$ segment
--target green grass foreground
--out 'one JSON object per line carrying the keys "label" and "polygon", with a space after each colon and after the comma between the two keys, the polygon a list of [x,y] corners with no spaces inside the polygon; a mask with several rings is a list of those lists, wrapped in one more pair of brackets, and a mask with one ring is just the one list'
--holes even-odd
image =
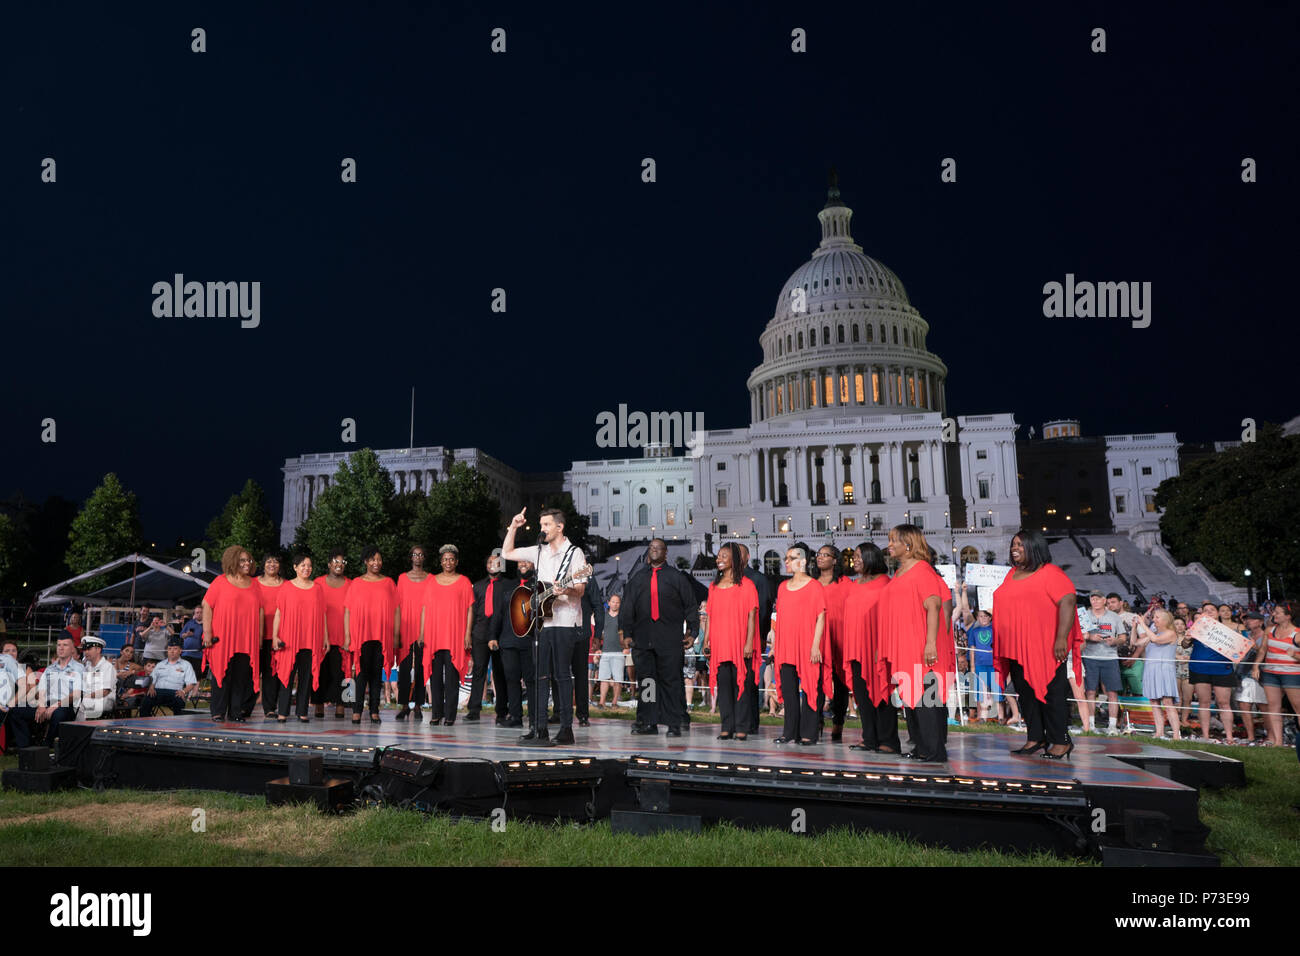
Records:
{"label": "green grass foreground", "polygon": [[[0,792],[0,865],[157,866],[508,866],[531,865],[582,866],[1074,866],[1094,864],[1045,854],[1022,855],[990,850],[959,852],[926,847],[904,837],[838,830],[811,837],[771,830],[749,831],[725,825],[707,828],[702,835],[663,834],[647,838],[612,834],[607,820],[590,826],[506,822],[504,832],[494,832],[488,820],[453,821],[443,815],[427,819],[408,811],[370,809],[343,816],[325,816],[305,807],[267,807],[264,799],[209,791],[72,791],[50,795]],[[1202,791],[1201,820],[1212,829],[1206,844],[1229,866],[1300,866],[1300,814],[1291,806],[1300,799],[1300,774],[1293,749],[1200,746],[1243,761],[1249,784],[1243,791]],[[195,832],[195,810],[203,810],[205,830]],[[15,757],[0,758],[0,769],[16,767]]]}

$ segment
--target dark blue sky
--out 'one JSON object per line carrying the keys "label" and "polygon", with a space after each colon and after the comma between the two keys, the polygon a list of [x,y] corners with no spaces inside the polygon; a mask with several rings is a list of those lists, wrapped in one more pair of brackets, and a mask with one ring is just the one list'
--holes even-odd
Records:
{"label": "dark blue sky", "polygon": [[[84,497],[110,469],[139,495],[147,535],[161,542],[197,534],[247,476],[261,481],[278,513],[284,457],[340,449],[340,419],[356,418],[359,446],[396,447],[407,443],[409,387],[417,386],[416,443],[481,447],[521,470],[563,469],[572,459],[596,457],[594,416],[607,408],[699,410],[710,428],[747,423],[746,381],[783,282],[816,248],[828,166],[837,165],[856,240],[900,277],[931,329],[927,345],[947,363],[950,413],[1013,412],[1024,425],[1061,415],[1081,418],[1086,433],[1173,430],[1186,440],[1237,438],[1242,417],[1282,421],[1298,411],[1293,351],[1296,197],[1296,4],[1007,5],[993,11],[927,2],[808,11],[801,5],[607,5],[561,9],[396,3],[25,5],[7,11],[1,46],[5,149],[0,152],[0,220],[6,233],[0,495]],[[261,327],[244,331],[235,319],[155,319],[151,286],[179,272],[190,279],[262,282]],[[1153,321],[1044,319],[1041,286],[1070,272],[1082,279],[1153,282]],[[533,383],[542,360],[568,384],[539,394]],[[940,160],[957,158],[958,183],[940,183]],[[339,182],[341,158],[357,159],[358,183]],[[1090,30],[1106,28],[1108,53],[1090,53]],[[508,313],[489,312],[492,288],[507,289]],[[488,51],[495,26],[507,29],[507,54]],[[208,53],[189,52],[194,26],[206,28]],[[1258,183],[1240,182],[1244,156],[1258,160]],[[790,52],[792,28],[807,30],[808,53]],[[57,184],[39,181],[45,156],[57,160]],[[657,183],[640,182],[645,156],[657,160]],[[57,420],[57,443],[40,442],[45,417]]]}

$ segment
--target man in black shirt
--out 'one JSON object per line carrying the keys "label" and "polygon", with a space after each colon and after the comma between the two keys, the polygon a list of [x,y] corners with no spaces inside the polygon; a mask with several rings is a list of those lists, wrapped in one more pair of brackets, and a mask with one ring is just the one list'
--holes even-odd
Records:
{"label": "man in black shirt", "polygon": [[506,676],[502,658],[500,639],[502,630],[511,630],[509,622],[509,598],[514,589],[513,582],[506,581],[502,575],[504,563],[499,549],[495,549],[487,560],[488,576],[473,584],[472,660],[471,690],[465,719],[471,721],[479,720],[486,680],[486,670],[490,659],[495,693],[494,698],[497,725],[505,725],[508,720],[508,693]]}
{"label": "man in black shirt", "polygon": [[[759,605],[759,612],[756,630],[756,649],[761,657],[767,646],[766,640],[770,626],[772,607],[771,591],[767,577],[751,566],[749,549],[745,544],[739,544],[745,565],[744,576],[753,583],[758,593]],[[751,708],[751,725],[748,731],[753,735],[759,731],[759,721],[762,708],[761,703]],[[750,684],[754,689],[754,701],[762,701],[758,694],[758,684],[759,674],[754,674],[750,679]]]}
{"label": "man in black shirt", "polygon": [[[507,719],[502,726],[523,727],[522,696],[526,686],[530,713],[536,713],[537,703],[537,689],[533,656],[533,639],[531,634],[521,638],[516,635],[509,617],[508,602],[517,586],[535,586],[535,568],[531,562],[522,561],[518,563],[519,577],[518,581],[502,581],[510,586],[507,590],[507,607],[498,634],[503,673],[506,685]],[[545,705],[543,701],[543,722]]]}
{"label": "man in black shirt", "polygon": [[686,719],[683,673],[685,649],[693,643],[699,630],[699,612],[691,582],[684,573],[666,564],[667,544],[657,537],[649,545],[647,567],[630,578],[626,586],[621,612],[624,634],[633,640],[632,650],[637,676],[637,721],[632,734],[656,734],[660,723],[666,723],[669,736],[679,736]]}
{"label": "man in black shirt", "polygon": [[603,595],[593,575],[586,580],[586,586],[582,598],[582,614],[581,639],[575,645],[572,658],[572,668],[576,704],[575,711],[579,726],[589,727],[589,706],[591,645],[593,633],[593,621],[597,638],[603,635],[605,613]]}

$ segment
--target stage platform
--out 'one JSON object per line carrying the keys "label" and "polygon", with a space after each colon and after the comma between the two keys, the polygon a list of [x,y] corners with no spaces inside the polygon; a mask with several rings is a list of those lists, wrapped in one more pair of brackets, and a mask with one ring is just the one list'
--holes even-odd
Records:
{"label": "stage platform", "polygon": [[1010,755],[1022,736],[996,733],[949,733],[947,763],[926,763],[891,755],[851,751],[856,727],[850,722],[843,743],[774,744],[780,728],[766,727],[747,741],[718,741],[718,724],[694,724],[679,737],[631,735],[631,721],[594,717],[589,728],[575,727],[575,744],[544,749],[519,746],[520,729],[498,727],[490,711],[477,723],[460,719],[451,727],[396,720],[386,711],[380,724],[324,719],[217,724],[201,712],[189,715],[66,724],[60,734],[60,763],[77,766],[84,784],[152,788],[200,787],[263,795],[269,781],[285,776],[291,757],[319,756],[327,776],[352,780],[361,802],[487,816],[502,807],[510,817],[593,820],[612,815],[614,827],[659,829],[681,818],[700,826],[727,820],[742,826],[775,826],[811,834],[838,824],[910,834],[920,841],[959,848],[985,845],[1101,855],[1103,859],[1147,863],[1217,862],[1203,851],[1205,831],[1197,815],[1198,788],[1244,785],[1241,763],[1204,752],[1172,750],[1130,738],[1080,737],[1068,762]]}

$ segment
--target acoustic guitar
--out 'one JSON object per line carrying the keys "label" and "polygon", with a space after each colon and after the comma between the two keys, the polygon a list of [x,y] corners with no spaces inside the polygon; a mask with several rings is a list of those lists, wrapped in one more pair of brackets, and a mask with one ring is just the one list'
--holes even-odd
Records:
{"label": "acoustic guitar", "polygon": [[[519,585],[510,598],[509,610],[512,627],[517,637],[524,637],[529,633],[534,623],[534,588],[527,585]],[[593,568],[588,565],[556,582],[546,585],[539,594],[540,604],[543,620],[549,620],[553,615],[553,606],[557,588],[567,588],[592,576]]]}

